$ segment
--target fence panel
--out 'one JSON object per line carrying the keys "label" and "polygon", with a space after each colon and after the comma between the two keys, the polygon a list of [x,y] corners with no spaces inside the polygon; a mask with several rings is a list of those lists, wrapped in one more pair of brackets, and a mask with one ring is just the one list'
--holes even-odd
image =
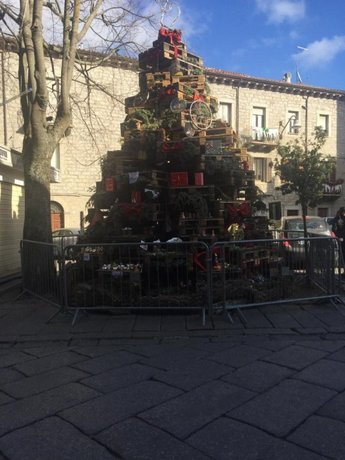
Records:
{"label": "fence panel", "polygon": [[63,294],[62,259],[62,255],[58,247],[52,244],[26,240],[22,240],[20,245],[21,251],[22,275],[22,284],[23,290],[43,299],[48,301],[53,304],[60,307],[63,305]]}
{"label": "fence panel", "polygon": [[137,243],[79,244],[72,246],[66,247],[64,251],[64,278],[65,308],[78,310],[96,309],[115,309],[119,311],[123,309],[134,309],[138,311],[153,309],[197,309],[202,311],[204,323],[209,299],[208,293],[209,253],[208,245],[200,242],[186,243],[179,242],[163,243],[146,243]]}
{"label": "fence panel", "polygon": [[140,311],[172,309],[177,310],[201,310],[204,324],[207,310],[211,317],[214,310],[239,311],[243,308],[307,300],[335,299],[342,295],[341,277],[344,265],[339,241],[335,238],[314,237],[262,240],[217,242],[210,247],[202,242],[77,244],[65,247],[62,254],[56,245],[25,240],[21,242],[23,289],[62,308],[75,311],[75,317],[81,309],[113,309],[119,312],[130,309]]}
{"label": "fence panel", "polygon": [[60,253],[62,253],[67,246],[71,246],[77,244],[78,240],[80,236],[78,235],[73,235],[69,236],[53,236],[52,241],[53,239],[53,244],[59,248]]}
{"label": "fence panel", "polygon": [[340,290],[340,269],[341,257],[338,240],[335,238],[321,237],[311,238],[291,238],[287,239],[217,242],[211,246],[210,251],[212,258],[210,277],[212,310],[221,309],[225,311],[238,310],[247,307],[257,307],[269,304],[275,304],[318,299],[333,299],[339,296]]}

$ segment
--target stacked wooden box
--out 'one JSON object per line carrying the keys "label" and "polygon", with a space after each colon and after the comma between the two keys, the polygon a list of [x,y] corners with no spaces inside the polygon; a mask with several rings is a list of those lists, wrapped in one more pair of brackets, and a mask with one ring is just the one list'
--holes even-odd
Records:
{"label": "stacked wooden box", "polygon": [[[247,151],[239,147],[236,133],[231,127],[217,118],[217,99],[210,95],[204,72],[202,59],[190,52],[182,41],[180,32],[162,27],[152,47],[139,55],[139,94],[125,99],[126,120],[120,125],[123,144],[121,150],[108,153],[102,165],[102,180],[98,184],[98,191],[113,193],[114,197],[110,210],[123,205],[127,201],[137,206],[153,206],[152,221],[139,221],[132,231],[146,233],[149,227],[160,226],[154,234],[162,240],[172,228],[176,235],[186,239],[198,237],[205,239],[223,236],[229,223],[224,221],[225,213],[221,203],[227,200],[239,200],[239,190],[245,186],[256,187],[250,181],[244,182],[249,173],[244,166],[247,160]],[[219,183],[217,174],[212,175],[207,169],[207,161],[212,158],[221,168],[222,162],[233,159],[237,166],[237,172],[243,169],[243,183],[230,188],[232,172]],[[191,114],[191,105],[197,103],[211,111],[209,126],[203,127],[196,125]],[[127,228],[129,224],[124,220],[122,224]]]}

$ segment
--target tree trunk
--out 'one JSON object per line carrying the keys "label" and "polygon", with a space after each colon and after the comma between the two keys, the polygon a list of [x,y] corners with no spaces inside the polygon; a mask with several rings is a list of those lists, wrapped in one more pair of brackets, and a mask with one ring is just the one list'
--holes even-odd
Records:
{"label": "tree trunk", "polygon": [[24,169],[25,191],[25,216],[23,237],[28,240],[46,242],[51,242],[50,197],[50,166],[51,158],[54,147],[49,140],[44,128],[42,131],[43,138],[37,142],[33,139],[24,139],[23,146]]}

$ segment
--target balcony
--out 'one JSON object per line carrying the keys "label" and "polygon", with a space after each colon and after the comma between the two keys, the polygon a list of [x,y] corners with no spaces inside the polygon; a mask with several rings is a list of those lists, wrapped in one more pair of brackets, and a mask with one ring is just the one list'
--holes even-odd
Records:
{"label": "balcony", "polygon": [[279,128],[252,128],[251,133],[245,133],[241,136],[243,141],[245,145],[249,151],[259,151],[268,152],[272,150],[277,147],[279,140]]}
{"label": "balcony", "polygon": [[343,195],[342,194],[343,189],[343,185],[341,180],[339,180],[333,183],[324,183],[323,186],[323,198],[338,198]]}

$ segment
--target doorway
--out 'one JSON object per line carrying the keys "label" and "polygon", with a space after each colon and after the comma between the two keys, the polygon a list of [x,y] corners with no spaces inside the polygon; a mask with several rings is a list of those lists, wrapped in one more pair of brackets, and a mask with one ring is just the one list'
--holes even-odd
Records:
{"label": "doorway", "polygon": [[63,208],[59,203],[52,201],[51,204],[51,223],[52,231],[53,231],[59,228],[63,228],[64,226],[64,212]]}

